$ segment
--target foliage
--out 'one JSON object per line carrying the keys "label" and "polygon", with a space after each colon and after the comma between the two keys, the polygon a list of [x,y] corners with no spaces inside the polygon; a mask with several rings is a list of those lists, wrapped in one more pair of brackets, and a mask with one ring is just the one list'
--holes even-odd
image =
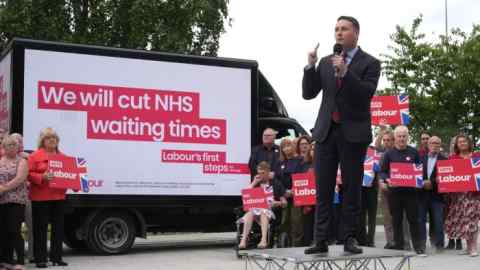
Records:
{"label": "foliage", "polygon": [[0,50],[4,48],[13,37],[20,37],[56,41],[139,49],[147,49],[179,53],[216,56],[219,45],[219,37],[224,31],[224,23],[229,22],[227,5],[229,0],[0,0]]}
{"label": "foliage", "polygon": [[383,55],[384,73],[391,84],[392,88],[378,91],[382,94],[408,94],[412,119],[410,126],[414,138],[419,138],[420,133],[424,131],[440,136],[447,145],[450,138],[459,133],[469,134],[477,143],[480,138],[480,75],[480,34],[480,25],[474,25],[472,32],[468,34],[458,29],[453,29],[447,37],[440,35],[437,42],[427,41],[424,34],[419,31],[422,20],[422,15],[414,20],[410,31],[397,25],[396,32],[390,36],[393,43],[390,54]]}

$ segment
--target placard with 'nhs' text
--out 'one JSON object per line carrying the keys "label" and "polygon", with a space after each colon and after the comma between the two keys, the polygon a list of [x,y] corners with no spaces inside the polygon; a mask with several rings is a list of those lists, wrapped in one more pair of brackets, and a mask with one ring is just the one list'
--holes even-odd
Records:
{"label": "placard with 'nhs' text", "polygon": [[292,174],[292,189],[294,201],[294,206],[301,206],[316,205],[316,188],[315,175],[313,170],[310,170],[306,173],[300,173]]}
{"label": "placard with 'nhs' text", "polygon": [[405,125],[409,124],[410,120],[409,111],[409,100],[407,95],[400,95],[398,96],[374,96],[371,101],[371,112],[372,120],[371,118],[372,125],[386,124],[393,125],[398,125],[400,124]]}
{"label": "placard with 'nhs' text", "polygon": [[248,211],[253,208],[257,208],[270,209],[273,202],[273,192],[268,192],[265,188],[261,187],[256,187],[258,188],[253,188],[243,189],[242,192],[243,211]]}
{"label": "placard with 'nhs' text", "polygon": [[390,164],[390,184],[394,187],[414,187],[419,188],[423,187],[423,168],[422,164],[406,163],[394,162]]}
{"label": "placard with 'nhs' text", "polygon": [[474,158],[470,159],[461,159],[441,160],[437,161],[437,176],[438,190],[440,193],[455,192],[480,191],[480,158]]}
{"label": "placard with 'nhs' text", "polygon": [[70,157],[63,154],[50,154],[48,157],[48,171],[53,174],[53,179],[49,183],[49,187],[59,189],[71,189],[75,191],[79,191],[82,185],[81,183],[82,179],[86,177],[87,170],[86,163],[85,159],[81,158]]}

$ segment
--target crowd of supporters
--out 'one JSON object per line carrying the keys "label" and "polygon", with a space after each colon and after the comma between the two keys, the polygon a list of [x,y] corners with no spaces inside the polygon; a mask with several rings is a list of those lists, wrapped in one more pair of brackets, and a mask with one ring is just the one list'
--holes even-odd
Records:
{"label": "crowd of supporters", "polygon": [[[54,130],[46,127],[40,134],[38,141],[38,149],[31,153],[24,152],[22,136],[18,134],[7,134],[0,130],[0,139],[1,143],[0,156],[0,270],[20,270],[25,269],[25,261],[34,262],[37,268],[48,268],[48,261],[54,266],[65,266],[69,265],[62,260],[62,250],[64,229],[64,212],[65,190],[52,188],[48,185],[54,176],[48,171],[48,154],[59,154],[59,145],[60,139]],[[22,233],[22,225],[25,221],[27,228],[28,251],[25,259],[25,245]],[[47,252],[48,230],[50,234],[50,253]]]}
{"label": "crowd of supporters", "polygon": [[[372,147],[379,155],[379,170],[375,170],[374,179],[371,185],[362,187],[362,204],[356,238],[361,246],[375,247],[375,229],[377,225],[377,210],[380,202],[383,215],[383,223],[387,242],[383,249],[412,250],[420,256],[426,256],[427,239],[435,252],[441,252],[445,249],[455,249],[464,254],[474,257],[478,256],[477,246],[478,228],[480,217],[480,192],[448,193],[439,193],[436,175],[436,160],[457,159],[468,159],[480,156],[473,151],[473,143],[467,135],[461,134],[454,137],[447,147],[442,147],[441,137],[425,133],[421,134],[418,147],[408,145],[411,140],[408,128],[404,126],[398,126],[393,130],[381,124]],[[275,196],[276,203],[263,223],[266,233],[267,220],[277,219],[278,227],[275,247],[311,245],[314,240],[314,206],[297,207],[293,205],[292,192],[292,174],[305,172],[312,168],[314,143],[307,135],[296,138],[281,138],[277,146],[275,130],[268,128],[263,131],[263,143],[253,148],[249,164],[253,181],[251,187],[257,186],[262,171],[266,168],[269,173],[263,175],[265,183],[269,183]],[[419,187],[396,187],[390,184],[390,166],[392,162],[423,164],[423,185]],[[342,221],[342,180],[338,177],[335,189],[338,195],[332,203],[333,208],[330,218],[330,244],[343,244]],[[262,248],[267,246],[265,237],[257,247]],[[238,248],[245,248],[247,239],[243,239]],[[463,249],[462,240],[466,241],[466,250]]]}

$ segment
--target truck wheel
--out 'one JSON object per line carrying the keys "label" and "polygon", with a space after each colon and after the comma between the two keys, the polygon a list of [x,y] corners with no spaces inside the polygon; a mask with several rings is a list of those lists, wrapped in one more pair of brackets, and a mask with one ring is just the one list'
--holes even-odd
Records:
{"label": "truck wheel", "polygon": [[136,229],[132,216],[126,213],[118,212],[106,212],[100,214],[92,220],[92,221],[88,235],[88,242],[90,243],[91,249],[98,253],[105,254],[119,254],[127,252],[133,245],[136,235]]}

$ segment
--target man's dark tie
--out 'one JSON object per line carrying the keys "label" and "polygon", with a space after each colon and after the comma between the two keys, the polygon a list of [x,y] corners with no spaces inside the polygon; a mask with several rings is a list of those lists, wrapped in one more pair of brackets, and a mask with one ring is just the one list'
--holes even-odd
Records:
{"label": "man's dark tie", "polygon": [[[337,106],[335,106],[335,110],[332,113],[331,117],[333,122],[338,123],[342,122],[341,121],[341,117]],[[338,77],[335,77],[336,81],[337,92],[338,90],[339,92],[342,86],[342,82],[343,84],[342,78]],[[346,58],[344,55],[344,60],[346,63]]]}
{"label": "man's dark tie", "polygon": [[[335,107],[335,109],[332,113],[331,118],[332,116],[332,121],[336,123],[340,123],[341,121],[340,112],[339,114],[338,107]],[[338,92],[341,88],[342,84],[342,79],[337,77],[336,80],[336,84],[337,90]]]}

